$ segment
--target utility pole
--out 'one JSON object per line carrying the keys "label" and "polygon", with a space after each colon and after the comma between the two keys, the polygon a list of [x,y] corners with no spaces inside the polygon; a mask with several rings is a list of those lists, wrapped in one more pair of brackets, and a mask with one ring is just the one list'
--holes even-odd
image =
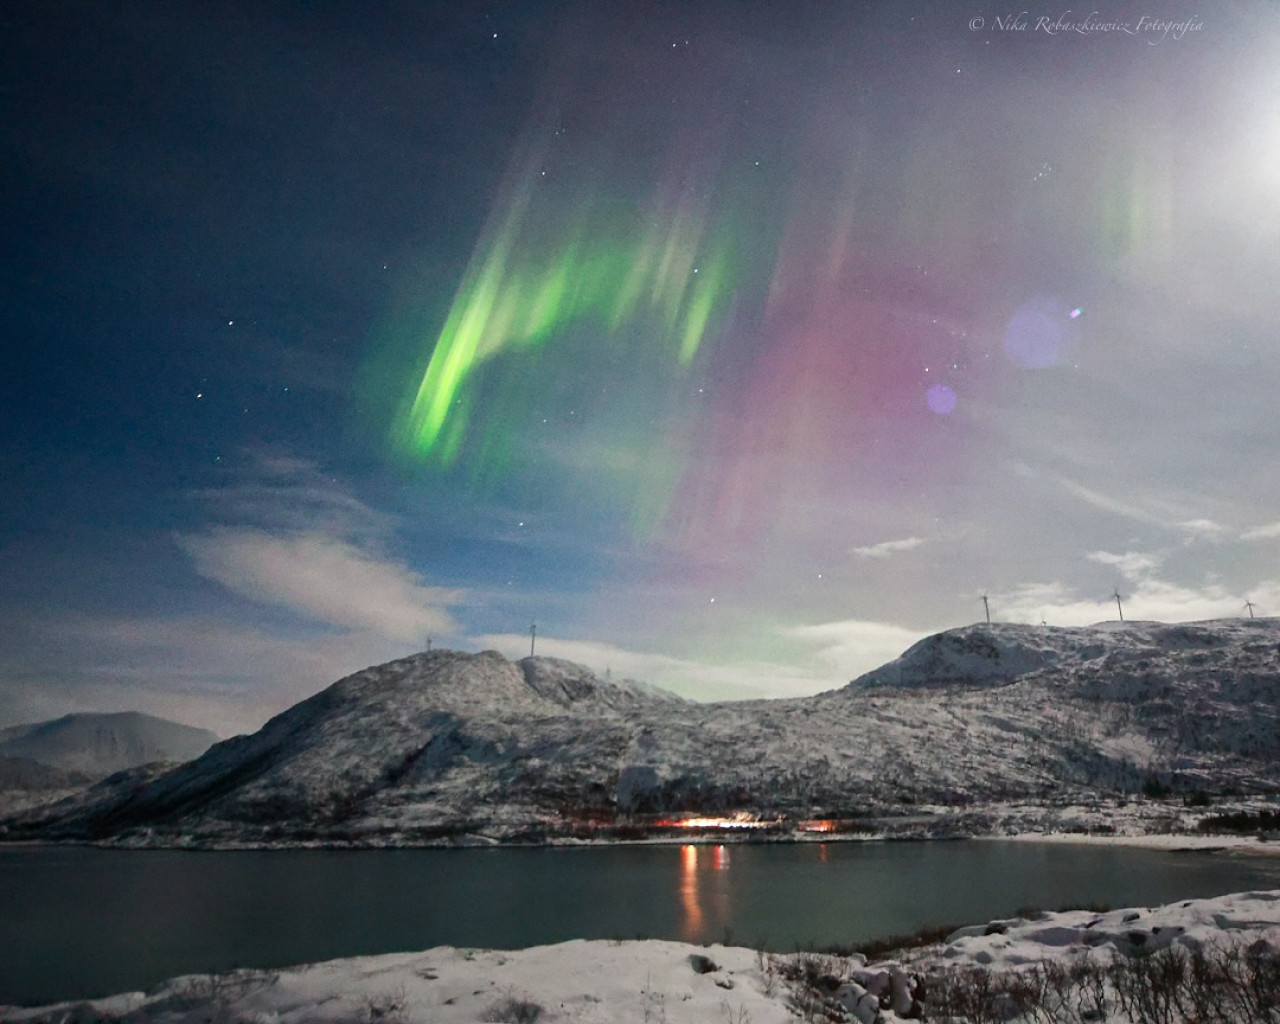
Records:
{"label": "utility pole", "polygon": [[536,623],[531,623],[530,630],[530,636],[531,640],[530,647],[530,657],[534,657],[534,652],[536,636]]}
{"label": "utility pole", "polygon": [[427,638],[426,650],[429,652],[432,650],[433,638]]}
{"label": "utility pole", "polygon": [[1121,603],[1121,596],[1119,593],[1117,588],[1113,595],[1116,601],[1119,614],[1120,621],[1124,622],[1123,613]]}
{"label": "utility pole", "polygon": [[981,599],[984,605],[984,610],[987,625],[991,623],[988,597],[985,593],[981,595]]}
{"label": "utility pole", "polygon": [[1245,608],[1248,610],[1250,619],[1255,618],[1253,610],[1254,606],[1252,602],[1247,599],[1245,603]]}

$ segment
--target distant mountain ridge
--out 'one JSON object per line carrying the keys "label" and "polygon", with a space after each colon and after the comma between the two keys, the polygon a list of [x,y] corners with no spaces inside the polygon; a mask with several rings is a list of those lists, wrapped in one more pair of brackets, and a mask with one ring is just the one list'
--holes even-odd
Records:
{"label": "distant mountain ridge", "polygon": [[544,657],[511,662],[495,652],[432,651],[357,672],[273,718],[257,733],[219,743],[197,760],[136,784],[122,783],[9,821],[9,837],[89,838],[141,844],[336,841],[395,845],[485,837],[502,841],[581,833],[647,815],[736,812],[799,819],[903,812],[923,803],[965,806],[1000,800],[1071,801],[1106,793],[1134,793],[1152,780],[1181,791],[1280,792],[1280,619],[1180,624],[1130,623],[1071,629],[1004,624],[970,626],[926,638],[892,662],[841,688],[807,698],[699,704],[629,681],[601,680],[582,666]]}
{"label": "distant mountain ridge", "polygon": [[22,758],[50,767],[94,777],[99,777],[155,761],[187,761],[201,755],[219,739],[214,733],[138,712],[70,714],[54,720],[0,729],[0,757]]}

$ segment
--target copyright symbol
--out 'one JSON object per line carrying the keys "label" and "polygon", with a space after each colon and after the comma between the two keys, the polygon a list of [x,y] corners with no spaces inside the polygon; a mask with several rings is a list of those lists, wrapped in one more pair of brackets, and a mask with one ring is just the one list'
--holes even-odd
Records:
{"label": "copyright symbol", "polygon": [[980,31],[985,25],[985,18],[978,16],[971,19],[969,23],[969,29],[972,31]]}

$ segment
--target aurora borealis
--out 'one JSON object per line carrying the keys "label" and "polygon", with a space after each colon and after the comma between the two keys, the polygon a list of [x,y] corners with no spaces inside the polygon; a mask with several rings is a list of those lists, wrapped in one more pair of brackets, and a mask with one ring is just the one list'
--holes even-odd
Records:
{"label": "aurora borealis", "polygon": [[535,348],[574,328],[574,322],[590,317],[608,338],[645,313],[653,322],[645,325],[667,356],[686,368],[693,360],[725,294],[729,257],[726,244],[704,246],[699,218],[680,210],[640,229],[641,240],[630,245],[621,237],[600,242],[584,225],[570,238],[553,247],[553,262],[548,266],[517,270],[510,266],[532,198],[524,193],[513,202],[514,209],[467,278],[449,313],[407,415],[403,443],[448,464],[457,458],[467,426],[468,380],[485,361],[509,349]]}
{"label": "aurora borealis", "polygon": [[1070,625],[1111,618],[1119,588],[1128,618],[1187,619],[1280,611],[1280,475],[1273,472],[1280,370],[1280,8],[1261,0],[1202,10],[1183,3],[1117,2],[1088,21],[1044,5],[1028,14],[934,2],[424,4],[393,1],[373,12],[362,7],[8,5],[0,18],[0,98],[5,145],[3,469],[9,492],[0,514],[0,725],[81,710],[141,709],[225,731],[247,728],[344,673],[433,644],[526,653],[533,622],[541,652],[712,699],[805,693],[840,685],[931,631],[980,619],[984,592],[996,618]]}

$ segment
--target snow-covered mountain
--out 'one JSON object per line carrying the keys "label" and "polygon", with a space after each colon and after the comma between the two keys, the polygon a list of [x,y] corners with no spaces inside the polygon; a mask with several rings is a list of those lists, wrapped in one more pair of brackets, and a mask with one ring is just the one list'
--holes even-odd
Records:
{"label": "snow-covered mountain", "polygon": [[219,739],[214,733],[141,713],[125,712],[98,714],[73,714],[49,721],[0,729],[0,757],[24,758],[54,768],[99,777],[154,761],[186,761],[199,756]]}
{"label": "snow-covered mountain", "polygon": [[1102,792],[1133,792],[1154,781],[1185,791],[1272,791],[1280,788],[1280,619],[1173,624],[1135,623],[1068,629],[999,624],[951,630],[920,642],[895,661],[840,689],[802,699],[696,704],[637,683],[604,681],[582,667],[544,657],[511,662],[496,653],[433,651],[355,673],[271,720],[259,733],[219,743],[197,760],[137,785],[120,784],[9,823],[9,835],[106,838],[136,842],[266,842],[308,839],[387,843],[435,841],[477,834],[506,839],[565,834],[647,813],[746,811],[760,816],[847,818],[939,803],[961,806],[1001,800],[1071,800]]}

